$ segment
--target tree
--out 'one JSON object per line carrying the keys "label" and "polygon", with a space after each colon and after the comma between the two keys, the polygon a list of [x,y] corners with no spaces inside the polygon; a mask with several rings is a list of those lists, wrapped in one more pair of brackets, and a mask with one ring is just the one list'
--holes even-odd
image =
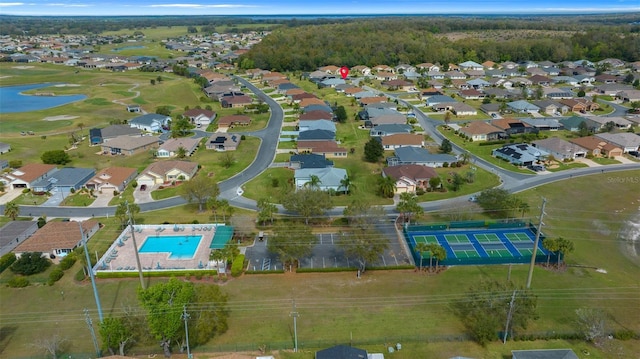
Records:
{"label": "tree", "polygon": [[171,108],[168,106],[159,106],[158,108],[157,106],[155,113],[158,114],[167,116],[171,116]]}
{"label": "tree", "polygon": [[566,264],[566,255],[574,251],[574,243],[570,240],[560,237],[556,240],[558,241],[557,247],[558,245],[557,253],[558,251],[558,260],[557,265],[559,269],[561,260],[562,259]]}
{"label": "tree", "polygon": [[346,175],[345,175],[343,179],[340,180],[340,187],[342,190],[344,194],[350,193],[351,190],[355,188],[350,178]]}
{"label": "tree", "polygon": [[321,182],[320,178],[316,175],[310,175],[309,181],[304,184],[305,187],[313,189],[319,189]]}
{"label": "tree", "polygon": [[429,188],[431,188],[433,190],[440,187],[442,182],[440,177],[436,176],[429,179]]}
{"label": "tree", "polygon": [[451,142],[447,139],[444,139],[439,147],[439,151],[442,153],[450,153],[452,150],[452,146]]}
{"label": "tree", "polygon": [[171,357],[171,343],[180,341],[184,335],[182,316],[183,306],[188,305],[193,301],[196,295],[193,283],[179,280],[173,277],[169,281],[151,286],[144,291],[140,286],[138,289],[138,298],[142,307],[147,311],[147,321],[151,332],[155,338],[159,340],[164,352],[165,357]]}
{"label": "tree", "polygon": [[445,124],[449,124],[451,119],[451,115],[452,116],[450,111],[446,111],[445,114],[444,118],[444,122]]}
{"label": "tree", "polygon": [[10,267],[11,271],[14,273],[23,275],[27,276],[43,272],[51,265],[51,261],[47,258],[43,257],[41,252],[24,252]]}
{"label": "tree", "polygon": [[156,82],[156,80],[154,79],[150,79],[150,84],[154,86],[155,86]]}
{"label": "tree", "polygon": [[189,119],[182,116],[180,116],[171,122],[171,138],[177,138],[186,136],[193,127]]}
{"label": "tree", "polygon": [[585,90],[581,89],[580,89],[577,94],[577,97],[585,97],[586,95]]}
{"label": "tree", "polygon": [[228,151],[225,151],[222,155],[220,161],[221,161],[221,165],[225,168],[230,168],[235,162],[235,157],[233,153]]}
{"label": "tree", "polygon": [[140,212],[140,207],[136,204],[129,204],[126,202],[120,202],[116,208],[115,217],[119,219],[122,228],[126,227],[129,221],[129,211],[131,214],[131,218],[135,219],[135,215]]}
{"label": "tree", "polygon": [[423,212],[423,210],[418,203],[416,194],[406,192],[400,194],[399,202],[395,209],[402,215],[404,221],[410,223],[411,217],[414,215],[421,215]]}
{"label": "tree", "polygon": [[550,260],[551,254],[558,251],[558,242],[557,238],[545,238],[542,243],[544,249],[548,251],[547,258],[547,268],[550,264]]}
{"label": "tree", "polygon": [[230,218],[229,221],[230,225],[234,227],[234,237],[242,241],[248,238],[252,239],[255,235],[255,224],[254,220],[251,216],[245,215],[239,215]]}
{"label": "tree", "polygon": [[359,264],[359,270],[364,273],[368,263],[372,263],[379,259],[382,254],[388,249],[389,245],[388,241],[382,238],[380,234],[373,230],[372,226],[368,225],[354,227],[348,232],[343,233],[339,241],[339,246],[343,248],[346,256],[354,258]]}
{"label": "tree", "polygon": [[468,151],[463,151],[460,156],[460,160],[462,163],[463,164],[468,164],[472,156],[470,152]]}
{"label": "tree", "polygon": [[348,117],[344,106],[337,106],[339,107],[335,108],[334,113],[335,116],[337,121],[341,123],[345,123]]}
{"label": "tree", "polygon": [[436,260],[436,272],[438,269],[439,263],[446,259],[447,255],[446,250],[441,245],[434,243],[433,242],[431,250],[433,256]]}
{"label": "tree", "polygon": [[176,149],[176,157],[180,159],[182,159],[186,158],[187,154],[187,150],[182,146],[181,146]]}
{"label": "tree", "polygon": [[528,203],[528,202],[522,200],[519,202],[518,209],[520,210],[521,214],[521,218],[524,218],[525,213],[528,213],[530,210],[530,206]]}
{"label": "tree", "polygon": [[13,221],[19,216],[20,209],[18,204],[15,200],[5,203],[4,213],[4,217],[5,216],[9,218]]}
{"label": "tree", "polygon": [[396,179],[390,176],[381,176],[378,181],[378,191],[383,197],[388,198],[392,198],[395,194],[397,187],[396,183]]}
{"label": "tree", "polygon": [[278,212],[277,206],[263,198],[260,198],[257,203],[258,212],[257,217],[258,217],[258,221],[265,225],[268,219],[273,225],[273,219],[274,215]]}
{"label": "tree", "polygon": [[60,352],[63,351],[63,347],[68,343],[67,339],[58,335],[59,334],[54,334],[53,336],[44,338],[40,337],[35,340],[32,346],[38,349],[42,350],[50,355],[52,359],[57,359]]}
{"label": "tree", "polygon": [[459,190],[465,182],[465,178],[463,176],[456,172],[454,172],[452,176],[451,183],[451,189],[455,192]]}
{"label": "tree", "polygon": [[48,164],[65,165],[71,162],[70,156],[63,150],[51,150],[45,152],[41,155],[41,159],[44,164]]}
{"label": "tree", "polygon": [[119,355],[124,356],[126,347],[132,344],[134,335],[127,326],[123,318],[119,317],[109,317],[104,319],[104,321],[99,324],[99,333],[101,337],[103,345],[110,353],[112,355],[116,355],[116,348]]}
{"label": "tree", "polygon": [[500,216],[504,217],[508,214],[510,210],[509,201],[511,194],[507,190],[500,188],[493,188],[486,190],[482,191],[477,197],[477,203],[487,212],[491,215],[496,216]]}
{"label": "tree", "polygon": [[429,268],[431,268],[431,260],[432,256],[430,251],[429,250],[429,245],[425,242],[420,242],[415,245],[415,250],[418,254],[420,258],[419,264],[419,268],[421,272],[422,270],[423,259],[425,252],[429,252],[430,254],[430,263]]}
{"label": "tree", "polygon": [[199,212],[203,212],[203,206],[209,198],[216,198],[220,193],[218,185],[213,177],[201,175],[200,176],[196,176],[187,181],[180,186],[180,195],[190,203],[195,202],[198,204]]}
{"label": "tree", "polygon": [[284,208],[290,211],[295,212],[305,218],[305,223],[308,224],[310,219],[315,216],[322,216],[326,210],[333,208],[330,195],[326,192],[310,188],[303,188],[287,194],[283,200],[283,204]]}
{"label": "tree", "polygon": [[343,214],[347,219],[351,226],[357,226],[361,227],[374,224],[384,220],[385,216],[385,212],[383,208],[378,206],[373,206],[369,203],[355,197],[343,210]]}
{"label": "tree", "polygon": [[579,123],[578,128],[578,133],[580,137],[584,137],[589,135],[590,131],[585,121],[583,121]]}
{"label": "tree", "polygon": [[234,209],[225,198],[220,200],[218,200],[218,204],[217,205],[218,209],[222,215],[223,217],[223,222],[226,223],[227,221],[227,217],[229,217],[229,220],[232,215],[233,215]]}
{"label": "tree", "polygon": [[[476,342],[484,346],[491,341],[497,339],[496,333],[503,329],[510,311],[511,315],[510,325],[508,332],[512,334],[513,330],[517,328],[525,329],[530,321],[538,318],[537,311],[537,297],[527,289],[515,287],[511,282],[484,281],[479,283],[468,291],[464,297],[451,303],[451,307]],[[510,305],[512,297],[515,298],[512,306]]]}
{"label": "tree", "polygon": [[474,183],[476,175],[476,172],[472,170],[465,172],[464,178],[465,178],[466,183]]}
{"label": "tree", "polygon": [[281,261],[285,265],[293,266],[302,258],[310,255],[313,247],[316,242],[316,237],[311,231],[311,227],[297,223],[278,223],[274,229],[273,233],[269,239],[267,247],[270,252],[277,254]]}
{"label": "tree", "polygon": [[365,160],[373,163],[377,162],[383,157],[384,153],[384,149],[381,142],[376,139],[375,137],[371,137],[369,141],[365,145],[364,150]]}
{"label": "tree", "polygon": [[575,311],[576,315],[576,323],[579,331],[584,337],[586,341],[598,344],[600,340],[604,339],[606,332],[606,315],[602,310],[590,308],[580,308]]}
{"label": "tree", "polygon": [[197,285],[195,299],[193,305],[195,308],[190,314],[194,325],[189,327],[190,335],[190,344],[197,345],[203,345],[216,336],[226,332],[228,328],[227,320],[229,315],[229,310],[227,306],[228,300],[228,296],[222,292],[219,286],[206,284],[208,285]]}

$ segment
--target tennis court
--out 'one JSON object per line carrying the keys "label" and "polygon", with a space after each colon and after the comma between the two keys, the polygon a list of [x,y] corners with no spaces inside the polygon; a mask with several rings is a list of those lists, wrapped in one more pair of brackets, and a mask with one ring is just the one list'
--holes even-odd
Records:
{"label": "tennis court", "polygon": [[[415,250],[416,243],[438,244],[444,248],[448,257],[441,263],[445,265],[486,264],[527,263],[531,260],[535,235],[528,227],[508,228],[475,228],[440,230],[432,230],[423,226],[414,231],[409,226],[405,231],[405,238],[413,253],[415,259],[419,261],[419,255]],[[542,241],[540,241],[536,255],[536,261],[545,261],[547,253],[542,246]],[[428,253],[422,253],[423,257],[428,259]]]}

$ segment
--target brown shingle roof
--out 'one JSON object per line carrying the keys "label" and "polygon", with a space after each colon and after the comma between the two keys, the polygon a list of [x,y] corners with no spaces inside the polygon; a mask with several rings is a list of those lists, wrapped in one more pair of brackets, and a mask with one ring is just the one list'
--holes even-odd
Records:
{"label": "brown shingle roof", "polygon": [[422,135],[403,133],[399,134],[395,134],[381,137],[381,139],[383,146],[388,145],[403,145],[422,146],[424,138]]}
{"label": "brown shingle roof", "polygon": [[427,166],[417,165],[402,165],[398,166],[392,166],[384,168],[383,171],[386,175],[396,179],[403,177],[409,178],[413,180],[422,179],[432,178],[438,176],[436,172],[433,168]]}
{"label": "brown shingle roof", "polygon": [[502,132],[502,129],[485,122],[481,121],[474,121],[476,122],[471,122],[466,126],[460,129],[462,132],[469,135],[479,135],[492,133],[497,132]]}
{"label": "brown shingle roof", "polygon": [[50,171],[51,171],[57,167],[55,165],[43,164],[34,163],[32,164],[28,164],[19,168],[11,173],[11,176],[22,180],[26,182],[31,182],[39,178]]}
{"label": "brown shingle roof", "polygon": [[[78,222],[48,222],[43,227],[14,249],[14,253],[32,252],[52,253],[54,249],[73,249],[82,239],[78,226]],[[91,229],[98,225],[98,221],[93,220],[82,221],[82,227],[85,234],[89,233]]]}
{"label": "brown shingle roof", "polygon": [[342,152],[346,153],[346,149],[338,146],[338,144],[334,141],[298,141],[297,146],[299,150],[304,149],[310,149],[312,153],[337,152]]}
{"label": "brown shingle roof", "polygon": [[230,126],[234,124],[250,124],[251,120],[252,119],[248,116],[244,115],[228,115],[230,116],[225,116],[220,118],[218,121],[218,125],[221,126]]}
{"label": "brown shingle roof", "polygon": [[121,167],[111,167],[103,169],[99,172],[91,179],[86,183],[94,183],[98,184],[107,182],[116,186],[122,185],[124,181],[137,173],[137,170],[133,168]]}
{"label": "brown shingle roof", "polygon": [[146,168],[144,172],[146,173],[148,172],[152,173],[157,174],[164,177],[166,173],[173,169],[177,169],[185,173],[189,174],[193,173],[198,166],[198,164],[194,162],[171,160],[167,161],[160,161],[153,163]]}

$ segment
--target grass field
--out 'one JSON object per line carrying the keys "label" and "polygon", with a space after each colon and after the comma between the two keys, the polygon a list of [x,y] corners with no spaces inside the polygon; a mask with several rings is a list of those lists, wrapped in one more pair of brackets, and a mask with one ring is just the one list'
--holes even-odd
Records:
{"label": "grass field", "polygon": [[[340,273],[248,275],[224,283],[223,290],[229,294],[231,313],[228,332],[210,342],[208,346],[194,349],[197,358],[203,357],[200,353],[209,349],[241,347],[256,348],[263,344],[292,346],[291,300],[295,298],[298,312],[298,338],[304,350],[299,353],[279,353],[278,358],[313,358],[312,351],[305,346],[321,339],[325,344],[368,341],[363,347],[380,352],[396,338],[402,337],[403,351],[394,354],[394,358],[437,357],[464,356],[494,358],[509,355],[509,349],[573,347],[576,351],[589,350],[591,358],[611,358],[615,350],[623,351],[622,357],[629,357],[640,348],[638,341],[611,341],[611,347],[603,351],[581,342],[511,342],[506,345],[492,344],[485,349],[468,342],[423,344],[428,337],[460,334],[463,325],[448,309],[448,296],[461,295],[470,284],[486,278],[504,279],[508,270],[503,266],[467,266],[451,268],[436,276],[421,275],[410,271],[368,271],[359,281],[352,272]],[[563,181],[524,192],[520,195],[535,207],[543,195],[548,200],[545,233],[549,236],[562,236],[575,242],[576,250],[567,257],[569,270],[558,272],[536,268],[532,287],[539,298],[540,319],[532,323],[527,333],[573,330],[573,310],[587,306],[603,308],[610,317],[608,324],[612,330],[626,328],[639,331],[640,292],[637,279],[640,274],[640,262],[622,253],[617,234],[628,218],[636,214],[639,198],[629,195],[637,185],[629,181],[612,182],[610,174],[571,179],[571,187]],[[0,302],[11,312],[3,311],[0,317],[4,329],[11,333],[0,341],[3,355],[20,358],[34,353],[28,344],[35,338],[62,332],[70,341],[69,353],[91,352],[92,348],[82,313],[83,308],[90,308],[95,320],[95,306],[88,283],[76,284],[71,277],[79,268],[78,263],[53,287],[45,286],[0,290]],[[106,317],[125,305],[136,305],[135,296],[136,280],[99,280],[99,289]],[[194,214],[194,205],[141,214],[138,223],[207,221],[210,213]],[[113,219],[101,219],[105,226],[90,243],[91,251],[103,252],[120,231]],[[514,266],[510,277],[518,284],[524,284],[527,266]],[[156,343],[140,343],[135,353],[159,352]],[[612,174],[625,178],[640,178],[640,170]],[[5,282],[12,275],[7,271],[0,276],[0,282]],[[593,268],[606,268],[607,274],[595,272]],[[150,279],[152,284],[163,279]]]}

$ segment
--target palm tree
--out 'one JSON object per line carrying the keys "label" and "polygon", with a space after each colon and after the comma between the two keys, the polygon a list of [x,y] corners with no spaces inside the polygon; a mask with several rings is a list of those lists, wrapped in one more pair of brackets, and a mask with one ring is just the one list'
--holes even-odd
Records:
{"label": "palm tree", "polygon": [[[419,266],[421,273],[422,271],[423,253],[429,251],[429,245],[425,242],[419,242],[421,243],[417,243],[415,247],[415,250],[418,254],[420,258],[420,264]],[[430,262],[430,267],[431,265],[431,260]]]}
{"label": "palm tree", "polygon": [[434,243],[434,246],[432,252],[436,260],[436,272],[438,269],[438,263],[446,259],[447,255],[446,250],[441,245],[437,244]]}
{"label": "palm tree", "polygon": [[185,158],[187,154],[187,150],[182,146],[181,146],[177,148],[176,153],[176,157],[181,159]]}
{"label": "palm tree", "polygon": [[[216,265],[218,265],[218,263],[226,259],[225,256],[225,254],[222,249],[215,249],[217,250],[213,250],[210,255],[210,258],[216,261]],[[218,266],[217,274],[220,275],[220,271]]]}
{"label": "palm tree", "polygon": [[396,181],[393,177],[389,176],[383,176],[379,181],[379,191],[382,196],[387,198],[391,198],[394,196],[396,189],[397,191]]}
{"label": "palm tree", "polygon": [[468,151],[464,151],[460,156],[461,161],[464,165],[465,164],[469,162],[471,157],[471,153]]}
{"label": "palm tree", "polygon": [[521,201],[519,204],[519,210],[520,210],[522,214],[522,219],[527,211],[528,213],[530,209],[530,208],[529,204],[527,202]]}
{"label": "palm tree", "polygon": [[321,181],[317,175],[311,175],[309,181],[305,183],[305,187],[308,187],[314,189],[318,189],[321,183]]}
{"label": "palm tree", "polygon": [[209,210],[211,210],[214,217],[214,222],[218,223],[217,222],[217,213],[219,209],[220,205],[219,201],[214,197],[211,197],[207,199],[206,205]]}
{"label": "palm tree", "polygon": [[228,222],[226,221],[227,215],[230,219],[234,211],[234,208],[230,205],[228,201],[224,199],[218,201],[218,208],[222,213],[223,217],[223,221],[224,223]]}
{"label": "palm tree", "polygon": [[5,204],[5,206],[4,215],[10,218],[11,220],[15,220],[18,216],[20,211],[19,206],[15,201],[10,201]]}
{"label": "palm tree", "polygon": [[565,256],[564,261],[566,264],[566,255],[574,250],[574,243],[571,241],[560,237],[556,240],[558,241],[557,247],[558,255],[558,267],[559,269],[561,258],[561,256]]}
{"label": "palm tree", "polygon": [[554,252],[558,251],[558,241],[557,239],[545,238],[542,243],[543,247],[548,251],[547,260],[547,267],[549,266],[551,253]]}
{"label": "palm tree", "polygon": [[354,187],[354,186],[349,177],[345,175],[343,179],[341,180],[340,181],[341,188],[343,189],[343,193],[346,194],[350,192]]}

